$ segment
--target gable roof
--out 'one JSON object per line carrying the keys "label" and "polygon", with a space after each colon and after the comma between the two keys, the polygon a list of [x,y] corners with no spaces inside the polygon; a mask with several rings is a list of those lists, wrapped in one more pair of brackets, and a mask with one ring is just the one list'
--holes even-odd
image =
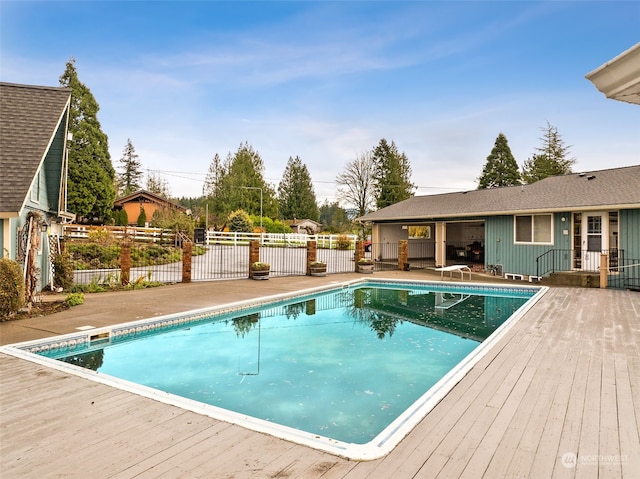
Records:
{"label": "gable roof", "polygon": [[35,176],[43,160],[70,103],[71,89],[64,88],[24,85],[0,82],[0,172],[0,214],[18,215],[21,210]]}
{"label": "gable roof", "polygon": [[139,202],[145,200],[152,203],[155,203],[163,207],[169,207],[178,209],[185,212],[187,208],[173,202],[162,196],[146,190],[139,190],[119,198],[114,201],[114,206],[122,206],[126,203],[135,202]]}
{"label": "gable roof", "polygon": [[476,216],[491,216],[509,214],[564,211],[568,210],[611,209],[640,208],[640,165],[627,167],[549,177],[534,183],[526,185],[476,190],[436,195],[416,196],[358,218],[358,220],[378,222],[404,220],[420,220],[442,218]]}

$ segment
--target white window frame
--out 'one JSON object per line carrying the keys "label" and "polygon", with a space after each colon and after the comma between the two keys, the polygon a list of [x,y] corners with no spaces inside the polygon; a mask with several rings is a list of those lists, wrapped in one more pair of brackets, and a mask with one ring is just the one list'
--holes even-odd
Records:
{"label": "white window frame", "polygon": [[40,200],[41,180],[41,173],[39,170],[36,175],[35,180],[33,183],[32,188],[30,194],[30,200],[34,203],[35,203],[39,204]]}
{"label": "white window frame", "polygon": [[[554,231],[554,227],[553,214],[549,213],[545,214],[514,215],[513,227],[514,229],[514,244],[525,245],[523,244],[538,245],[553,245]],[[535,218],[549,217],[549,241],[535,241],[536,232],[535,227],[536,225]],[[517,218],[529,217],[531,222],[531,236],[528,241],[522,241],[518,239],[517,224]]]}

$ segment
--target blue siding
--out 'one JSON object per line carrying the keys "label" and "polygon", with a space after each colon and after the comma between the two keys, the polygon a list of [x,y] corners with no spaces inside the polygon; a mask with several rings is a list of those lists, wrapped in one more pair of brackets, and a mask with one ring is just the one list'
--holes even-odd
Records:
{"label": "blue siding", "polygon": [[640,259],[640,209],[633,210],[621,210],[619,214],[619,245],[620,249],[624,250],[625,257],[630,258]]}
{"label": "blue siding", "polygon": [[[571,226],[569,213],[559,213],[554,215],[553,245],[532,245],[515,244],[514,237],[514,217],[510,215],[491,217],[486,218],[485,227],[485,263],[494,265],[501,264],[504,272],[531,275],[537,275],[536,258],[546,252],[553,249],[566,250],[571,250]],[[567,265],[559,265],[558,269],[571,270],[571,256],[568,252],[565,259]],[[562,222],[562,216],[566,221]]]}

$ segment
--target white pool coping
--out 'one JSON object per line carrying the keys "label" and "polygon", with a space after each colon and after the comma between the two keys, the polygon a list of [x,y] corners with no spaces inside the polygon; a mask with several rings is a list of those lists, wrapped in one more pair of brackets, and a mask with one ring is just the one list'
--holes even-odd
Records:
{"label": "white pool coping", "polygon": [[[459,282],[454,284],[426,281],[414,281],[372,278],[336,283],[321,287],[302,290],[295,293],[274,295],[246,301],[232,303],[212,308],[205,308],[79,332],[9,345],[0,348],[0,352],[58,370],[210,417],[353,460],[371,460],[384,457],[403,439],[490,350],[509,330],[549,289],[544,286],[505,286],[496,284]],[[493,290],[517,290],[536,291],[532,297],[475,349],[409,407],[372,440],[364,444],[347,443],[210,405],[141,385],[40,355],[30,351],[63,347],[90,342],[91,338],[116,337],[124,331],[145,331],[151,328],[177,325],[199,320],[210,315],[246,309],[265,304],[367,283],[387,283],[393,285],[437,286],[437,289],[449,289],[472,288],[480,291]]]}

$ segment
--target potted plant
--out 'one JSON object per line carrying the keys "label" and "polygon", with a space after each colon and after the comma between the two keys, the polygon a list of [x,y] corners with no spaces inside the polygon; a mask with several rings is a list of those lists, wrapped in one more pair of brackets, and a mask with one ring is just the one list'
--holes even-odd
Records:
{"label": "potted plant", "polygon": [[362,273],[369,274],[373,273],[374,267],[374,261],[370,258],[360,258],[357,263],[357,268],[358,272]]}
{"label": "potted plant", "polygon": [[270,268],[270,264],[268,263],[258,261],[251,264],[250,268],[251,272],[250,277],[257,280],[269,279]]}
{"label": "potted plant", "polygon": [[326,262],[322,261],[312,261],[309,265],[310,275],[313,276],[326,276],[327,269],[327,265]]}

